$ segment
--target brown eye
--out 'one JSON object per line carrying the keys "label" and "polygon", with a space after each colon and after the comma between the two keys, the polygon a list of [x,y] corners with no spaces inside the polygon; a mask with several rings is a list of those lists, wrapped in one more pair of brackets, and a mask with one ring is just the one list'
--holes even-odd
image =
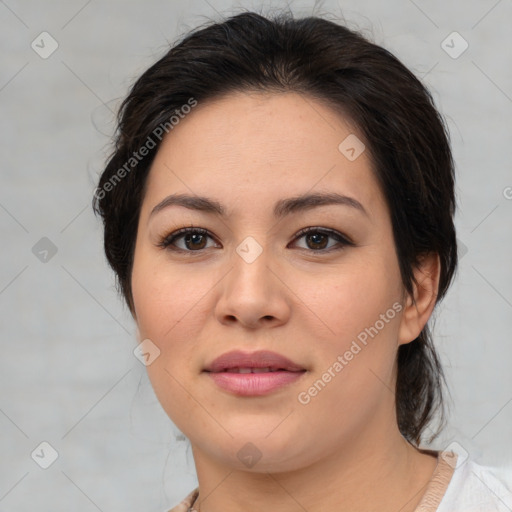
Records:
{"label": "brown eye", "polygon": [[305,235],[305,237],[307,241],[311,241],[311,245],[308,244],[310,249],[325,249],[326,245],[327,245],[329,236],[322,233],[317,232],[315,233]]}
{"label": "brown eye", "polygon": [[186,234],[184,237],[184,241],[186,248],[202,249],[205,247],[206,235],[194,233],[192,234]]}
{"label": "brown eye", "polygon": [[[327,252],[331,250],[342,248],[345,246],[353,246],[354,244],[347,238],[340,233],[336,231],[324,228],[313,228],[306,228],[300,231],[296,236],[296,240],[303,238],[306,240],[306,247],[300,247],[305,249],[309,249],[315,252],[320,252],[324,251]],[[337,242],[328,247],[329,238],[333,239]]]}
{"label": "brown eye", "polygon": [[[346,246],[354,246],[354,243],[337,231],[324,228],[309,227],[302,230],[296,235],[295,240],[306,239],[306,246],[299,248],[319,253],[340,249]],[[158,246],[170,250],[192,253],[201,251],[208,248],[207,244],[209,238],[213,239],[212,235],[204,228],[193,228],[189,227],[178,230],[163,238],[158,244]],[[334,240],[335,242],[329,246],[329,239]]]}
{"label": "brown eye", "polygon": [[[163,248],[168,248],[173,250],[189,252],[197,252],[206,248],[207,238],[211,236],[206,229],[200,228],[183,228],[174,232],[162,239],[158,245]],[[182,240],[183,245],[179,246],[176,242]]]}

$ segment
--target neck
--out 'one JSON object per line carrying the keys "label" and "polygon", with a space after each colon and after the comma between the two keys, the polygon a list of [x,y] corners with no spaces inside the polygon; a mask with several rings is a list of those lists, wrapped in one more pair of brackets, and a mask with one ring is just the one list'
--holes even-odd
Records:
{"label": "neck", "polygon": [[392,425],[387,431],[376,427],[386,423],[376,422],[364,432],[357,432],[353,439],[347,440],[336,450],[331,450],[329,454],[306,467],[277,473],[238,470],[212,459],[196,446],[192,445],[200,492],[195,508],[201,512],[231,512],[263,510],[278,510],[282,512],[296,512],[301,509],[310,512],[323,512],[330,510],[349,512],[377,509],[381,512],[413,512],[421,498],[437,464],[436,458],[414,447],[402,437],[395,422],[387,422]]}

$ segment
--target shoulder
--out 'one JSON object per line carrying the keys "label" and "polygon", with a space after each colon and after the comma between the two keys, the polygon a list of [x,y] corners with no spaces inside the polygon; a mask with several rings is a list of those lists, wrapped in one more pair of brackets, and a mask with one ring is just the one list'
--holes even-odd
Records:
{"label": "shoulder", "polygon": [[168,511],[169,512],[187,512],[194,502],[198,494],[199,489],[197,487],[189,493],[180,503]]}
{"label": "shoulder", "polygon": [[438,508],[438,512],[486,512],[491,511],[502,512],[510,512],[512,508],[512,463],[505,466],[490,466],[482,465],[473,460],[469,459],[457,464],[445,494]]}

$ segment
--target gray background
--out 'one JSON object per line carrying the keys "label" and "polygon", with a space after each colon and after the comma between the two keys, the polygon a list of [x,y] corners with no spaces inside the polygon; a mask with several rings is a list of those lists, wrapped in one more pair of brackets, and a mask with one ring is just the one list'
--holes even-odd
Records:
{"label": "gray background", "polygon": [[[162,511],[181,500],[197,483],[189,445],[162,410],[151,389],[144,366],[134,357],[135,327],[128,312],[115,293],[113,276],[103,257],[100,221],[93,216],[90,202],[114,126],[113,114],[133,80],[166,51],[167,45],[184,32],[208,19],[236,13],[243,8],[263,8],[261,3],[223,0],[165,1],[26,1],[0,0],[1,65],[0,70],[0,139],[2,143],[0,203],[1,250],[0,291],[2,356],[0,363],[0,512],[5,511]],[[512,204],[511,143],[512,85],[511,0],[453,1],[372,0],[346,1],[325,1],[317,13],[343,14],[350,28],[358,28],[393,52],[428,84],[449,125],[457,167],[459,210],[455,219],[463,255],[457,280],[436,315],[435,340],[446,369],[454,403],[449,426],[433,448],[444,448],[456,439],[458,448],[483,464],[497,465],[512,461],[512,336]],[[30,45],[46,30],[60,46],[45,60]],[[455,53],[463,41],[446,37],[456,30],[470,46],[456,59],[445,51],[447,43]],[[290,7],[298,15],[312,14],[315,3],[296,1]],[[50,449],[37,447],[45,440],[58,452],[58,459],[45,470],[36,463],[49,462]],[[50,239],[58,252],[40,253],[50,244],[43,237]],[[275,1],[264,6],[284,7],[286,3]]]}

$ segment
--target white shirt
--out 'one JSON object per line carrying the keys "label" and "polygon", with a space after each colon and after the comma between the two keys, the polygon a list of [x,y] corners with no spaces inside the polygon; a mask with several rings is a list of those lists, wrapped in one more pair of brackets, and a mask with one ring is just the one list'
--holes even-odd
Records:
{"label": "white shirt", "polygon": [[512,512],[512,464],[506,467],[493,467],[481,465],[470,459],[460,461],[455,468],[448,486],[435,512]]}

